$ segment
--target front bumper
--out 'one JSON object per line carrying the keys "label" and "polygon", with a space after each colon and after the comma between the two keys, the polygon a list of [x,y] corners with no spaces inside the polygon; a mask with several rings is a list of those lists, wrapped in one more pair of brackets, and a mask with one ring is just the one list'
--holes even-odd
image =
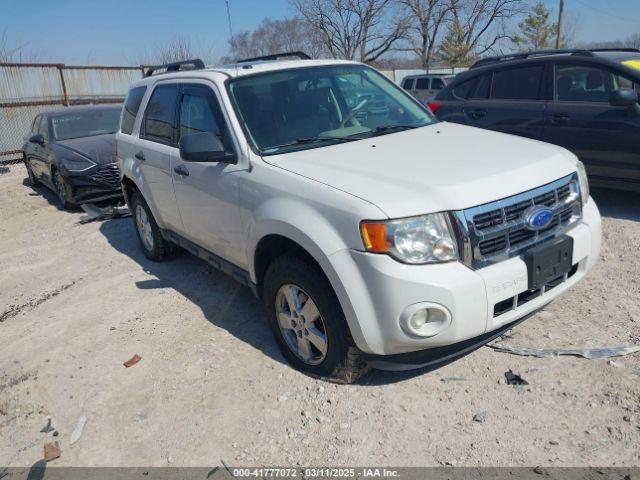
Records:
{"label": "front bumper", "polygon": [[[600,249],[601,223],[599,211],[591,198],[583,210],[583,218],[566,233],[574,239],[573,260],[574,274],[551,290],[501,314],[493,315],[496,305],[528,290],[527,264],[518,256],[481,269],[473,270],[458,262],[423,266],[401,264],[388,256],[349,250],[340,251],[330,256],[325,269],[340,301],[357,347],[375,363],[374,356],[393,356],[454,345],[474,339],[485,343],[491,339],[491,334],[520,321],[550,302],[581,280],[595,265]],[[447,307],[453,319],[445,329],[433,337],[420,338],[407,335],[400,326],[399,318],[405,307],[422,302],[432,302]],[[408,362],[414,367],[429,362]]]}
{"label": "front bumper", "polygon": [[123,197],[122,190],[119,178],[119,172],[115,164],[109,164],[105,165],[98,165],[86,171],[80,172],[74,172],[64,171],[64,178],[71,187],[72,193],[70,201],[77,204],[119,198]]}

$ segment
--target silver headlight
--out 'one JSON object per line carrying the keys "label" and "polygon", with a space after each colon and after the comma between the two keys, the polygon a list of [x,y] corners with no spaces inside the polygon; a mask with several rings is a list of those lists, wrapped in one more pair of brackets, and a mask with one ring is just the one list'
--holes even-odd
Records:
{"label": "silver headlight", "polygon": [[80,172],[89,169],[97,164],[92,161],[82,157],[75,157],[73,158],[63,158],[62,161],[63,166],[69,171],[74,172]]}
{"label": "silver headlight", "polygon": [[378,253],[386,253],[404,263],[417,264],[437,263],[455,260],[458,258],[456,243],[450,229],[446,214],[439,213],[401,219],[379,222],[361,222],[361,231],[364,244],[367,251]]}
{"label": "silver headlight", "polygon": [[589,199],[590,193],[589,184],[587,174],[583,162],[578,160],[576,164],[579,182],[581,195],[582,204],[585,205]]}

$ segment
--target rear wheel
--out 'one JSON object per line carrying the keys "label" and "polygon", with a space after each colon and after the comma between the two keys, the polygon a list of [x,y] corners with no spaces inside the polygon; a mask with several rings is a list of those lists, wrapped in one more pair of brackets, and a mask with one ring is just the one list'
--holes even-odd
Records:
{"label": "rear wheel", "polygon": [[264,281],[264,296],[269,314],[269,323],[284,356],[294,367],[311,375],[340,383],[353,383],[368,371],[368,367],[356,348],[346,323],[342,310],[330,284],[318,270],[297,257],[285,255],[274,260],[267,270]]}
{"label": "rear wheel", "polygon": [[136,233],[146,257],[154,261],[162,261],[170,257],[175,253],[176,249],[174,244],[164,239],[158,226],[147,204],[138,191],[131,193],[130,201],[130,205],[132,217]]}
{"label": "rear wheel", "polygon": [[70,199],[74,196],[73,195],[72,187],[67,183],[65,179],[58,170],[55,170],[53,174],[53,181],[59,201],[62,207],[67,210],[73,209],[78,206]]}

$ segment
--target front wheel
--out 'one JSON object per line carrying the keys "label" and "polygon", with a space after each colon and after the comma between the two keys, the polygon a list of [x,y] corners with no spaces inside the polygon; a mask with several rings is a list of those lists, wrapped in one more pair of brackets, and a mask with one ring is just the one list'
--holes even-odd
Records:
{"label": "front wheel", "polygon": [[162,261],[174,254],[175,250],[175,245],[164,239],[156,222],[147,204],[138,191],[132,193],[130,203],[130,207],[134,226],[145,256],[151,260],[156,261]]}
{"label": "front wheel", "polygon": [[342,310],[330,284],[323,275],[307,263],[294,256],[283,256],[273,261],[266,271],[264,282],[264,296],[269,315],[269,323],[284,357],[296,368],[311,375],[340,383],[353,383],[368,371],[368,367],[356,348],[346,323]]}
{"label": "front wheel", "polygon": [[72,187],[67,183],[65,179],[58,170],[55,170],[53,176],[53,181],[59,201],[63,209],[70,210],[76,208],[77,206],[71,199],[73,195]]}

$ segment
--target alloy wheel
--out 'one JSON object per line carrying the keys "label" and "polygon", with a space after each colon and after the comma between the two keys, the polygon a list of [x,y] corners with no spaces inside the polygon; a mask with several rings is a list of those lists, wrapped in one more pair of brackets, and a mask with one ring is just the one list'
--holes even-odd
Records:
{"label": "alloy wheel", "polygon": [[141,240],[144,246],[148,251],[152,251],[154,247],[154,243],[153,232],[149,219],[145,210],[142,205],[138,204],[136,207],[135,217],[136,221],[136,226]]}
{"label": "alloy wheel", "polygon": [[278,325],[288,347],[299,359],[310,365],[316,365],[322,363],[327,354],[328,339],[325,324],[315,303],[308,293],[295,284],[285,284],[277,292],[275,305]]}

